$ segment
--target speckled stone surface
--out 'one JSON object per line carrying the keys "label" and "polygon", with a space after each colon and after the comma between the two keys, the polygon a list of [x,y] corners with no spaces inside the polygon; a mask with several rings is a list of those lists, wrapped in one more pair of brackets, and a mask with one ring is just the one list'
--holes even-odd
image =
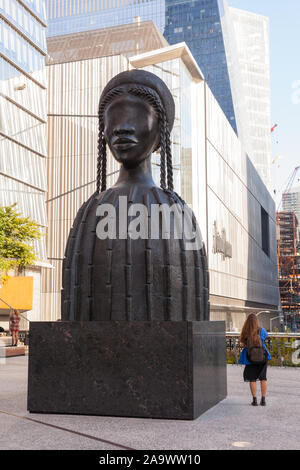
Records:
{"label": "speckled stone surface", "polygon": [[32,322],[30,326],[30,338],[28,384],[28,408],[30,412],[98,415],[179,419],[194,419],[227,396],[226,371],[225,322],[149,322],[103,321],[87,322],[67,321],[65,322]]}

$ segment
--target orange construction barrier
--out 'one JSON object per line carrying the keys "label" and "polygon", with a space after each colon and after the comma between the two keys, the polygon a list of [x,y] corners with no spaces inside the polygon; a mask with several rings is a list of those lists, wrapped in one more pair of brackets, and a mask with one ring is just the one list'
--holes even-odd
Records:
{"label": "orange construction barrier", "polygon": [[32,309],[33,293],[33,276],[17,276],[15,277],[9,277],[7,281],[0,285],[0,309],[9,310],[10,306],[15,309],[23,311],[27,311]]}

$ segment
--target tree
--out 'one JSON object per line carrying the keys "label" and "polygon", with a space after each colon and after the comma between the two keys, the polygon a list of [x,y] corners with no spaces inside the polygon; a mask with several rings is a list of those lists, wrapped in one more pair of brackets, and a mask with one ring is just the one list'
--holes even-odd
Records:
{"label": "tree", "polygon": [[39,225],[28,217],[23,217],[21,213],[17,212],[16,203],[9,206],[0,206],[0,281],[3,281],[8,278],[8,271],[16,269],[21,272],[26,266],[33,265],[37,259],[32,242],[41,238],[42,234],[41,234]]}

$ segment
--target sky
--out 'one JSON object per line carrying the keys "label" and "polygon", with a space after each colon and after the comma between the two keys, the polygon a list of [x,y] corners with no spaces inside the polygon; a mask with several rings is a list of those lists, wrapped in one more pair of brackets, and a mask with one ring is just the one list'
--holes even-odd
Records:
{"label": "sky", "polygon": [[[230,6],[246,10],[269,17],[270,23],[270,56],[271,90],[271,115],[272,127],[276,122],[278,126],[272,134],[272,159],[279,157],[272,166],[272,190],[277,189],[277,197],[272,193],[278,203],[278,192],[285,188],[288,180],[295,167],[300,165],[300,55],[299,51],[300,43],[300,0],[227,0]],[[300,168],[293,185],[300,186]]]}

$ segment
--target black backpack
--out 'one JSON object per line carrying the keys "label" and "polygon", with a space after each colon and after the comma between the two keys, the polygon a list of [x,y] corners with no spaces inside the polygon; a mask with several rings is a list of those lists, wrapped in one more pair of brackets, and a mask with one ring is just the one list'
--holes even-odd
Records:
{"label": "black backpack", "polygon": [[247,342],[247,360],[253,364],[263,364],[266,362],[267,358],[267,353],[263,345],[260,335],[261,330],[259,328],[258,333],[259,345],[254,345],[249,342]]}

